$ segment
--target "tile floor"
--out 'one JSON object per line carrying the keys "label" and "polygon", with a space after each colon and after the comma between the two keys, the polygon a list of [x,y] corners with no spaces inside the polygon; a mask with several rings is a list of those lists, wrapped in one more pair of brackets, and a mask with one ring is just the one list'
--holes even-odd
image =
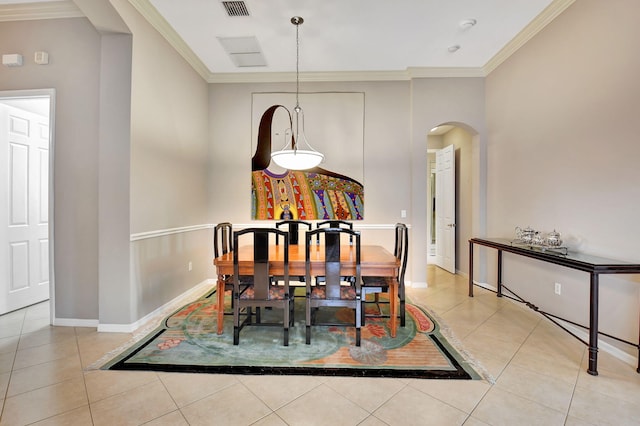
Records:
{"label": "tile floor", "polygon": [[581,343],[529,310],[481,289],[476,290],[476,298],[467,298],[466,279],[429,266],[429,289],[409,289],[410,297],[431,307],[465,348],[495,380],[457,381],[436,380],[208,375],[144,372],[90,371],[85,369],[106,353],[130,339],[130,334],[98,333],[92,328],[49,327],[48,302],[0,317],[0,425],[379,425],[561,425],[640,424],[640,376],[634,368],[601,351],[598,378],[586,374],[586,349]]}

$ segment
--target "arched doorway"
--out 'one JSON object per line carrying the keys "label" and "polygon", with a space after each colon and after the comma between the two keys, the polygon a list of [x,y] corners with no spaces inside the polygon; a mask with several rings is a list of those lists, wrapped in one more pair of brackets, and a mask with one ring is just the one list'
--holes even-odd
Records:
{"label": "arched doorway", "polygon": [[[436,265],[453,272],[468,273],[468,254],[466,242],[474,235],[474,223],[476,219],[478,198],[477,192],[478,184],[478,155],[476,155],[478,142],[478,132],[470,126],[459,122],[445,122],[431,129],[427,137],[427,238],[428,250],[427,263]],[[453,219],[449,219],[447,226],[451,226],[451,245],[454,267],[448,267],[442,264],[443,260],[440,251],[446,244],[441,244],[437,237],[448,238],[446,234],[438,230],[436,216],[437,208],[446,209],[442,200],[452,199],[455,211]],[[436,152],[452,145],[455,159],[454,170],[455,181],[450,185],[439,185],[437,180],[436,159]],[[437,188],[441,191],[453,191],[453,194],[439,194],[440,206],[436,201]]]}

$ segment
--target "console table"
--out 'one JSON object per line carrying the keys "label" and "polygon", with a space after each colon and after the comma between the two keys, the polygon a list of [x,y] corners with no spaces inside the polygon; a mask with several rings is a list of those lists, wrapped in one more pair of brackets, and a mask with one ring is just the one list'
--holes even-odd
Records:
{"label": "console table", "polygon": [[[544,316],[588,346],[589,354],[589,363],[587,372],[592,375],[597,375],[598,335],[601,334],[619,341],[636,347],[639,351],[637,372],[640,373],[640,343],[636,344],[598,331],[599,283],[599,274],[640,274],[640,264],[636,264],[579,253],[571,252],[564,254],[555,252],[549,249],[543,249],[514,244],[509,239],[491,238],[471,238],[469,242],[469,296],[473,298],[474,245],[489,247],[497,250],[497,296],[502,297],[503,287],[516,297],[516,300],[525,304],[530,308]],[[502,252],[506,252],[586,272],[590,274],[590,315],[588,327],[583,326],[542,311],[536,306],[522,299],[502,283]],[[585,341],[553,319],[559,319],[589,330],[589,342]]]}

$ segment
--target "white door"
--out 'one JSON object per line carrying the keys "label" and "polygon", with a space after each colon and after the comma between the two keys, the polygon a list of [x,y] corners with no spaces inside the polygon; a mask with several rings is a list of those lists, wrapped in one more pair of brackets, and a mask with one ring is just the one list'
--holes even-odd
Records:
{"label": "white door", "polygon": [[436,265],[450,272],[455,274],[455,239],[456,235],[455,230],[455,216],[456,212],[455,191],[455,150],[454,145],[450,145],[436,152],[436,192],[435,196],[436,200],[435,204],[436,220]]}
{"label": "white door", "polygon": [[5,103],[0,103],[0,162],[3,166],[0,170],[0,204],[0,314],[14,310],[49,299],[48,181],[49,177],[49,121],[47,117],[16,108]]}

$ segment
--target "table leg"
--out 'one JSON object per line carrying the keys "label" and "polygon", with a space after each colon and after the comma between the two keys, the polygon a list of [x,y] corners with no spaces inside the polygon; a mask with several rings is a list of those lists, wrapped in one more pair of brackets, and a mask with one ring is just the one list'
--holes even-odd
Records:
{"label": "table leg", "polygon": [[589,336],[589,345],[588,349],[589,353],[589,363],[587,372],[591,375],[598,376],[597,367],[598,345],[598,309],[599,287],[599,275],[595,273],[590,273],[590,313]]}
{"label": "table leg", "polygon": [[217,293],[217,305],[218,309],[217,316],[217,334],[219,335],[223,334],[224,322],[224,307],[225,291],[225,287],[224,276],[218,275],[216,295]]}
{"label": "table leg", "polygon": [[474,264],[473,256],[474,252],[473,247],[473,242],[469,241],[469,280],[468,287],[469,285],[468,294],[469,297],[473,297],[473,269],[473,262]]}
{"label": "table leg", "polygon": [[502,250],[498,250],[498,256],[497,277],[497,297],[502,297]]}
{"label": "table leg", "polygon": [[397,323],[398,303],[399,305],[398,296],[398,284],[399,283],[395,282],[390,285],[389,292],[390,292],[389,296],[390,300],[389,299],[390,305],[390,319],[391,337],[395,338],[397,329]]}

